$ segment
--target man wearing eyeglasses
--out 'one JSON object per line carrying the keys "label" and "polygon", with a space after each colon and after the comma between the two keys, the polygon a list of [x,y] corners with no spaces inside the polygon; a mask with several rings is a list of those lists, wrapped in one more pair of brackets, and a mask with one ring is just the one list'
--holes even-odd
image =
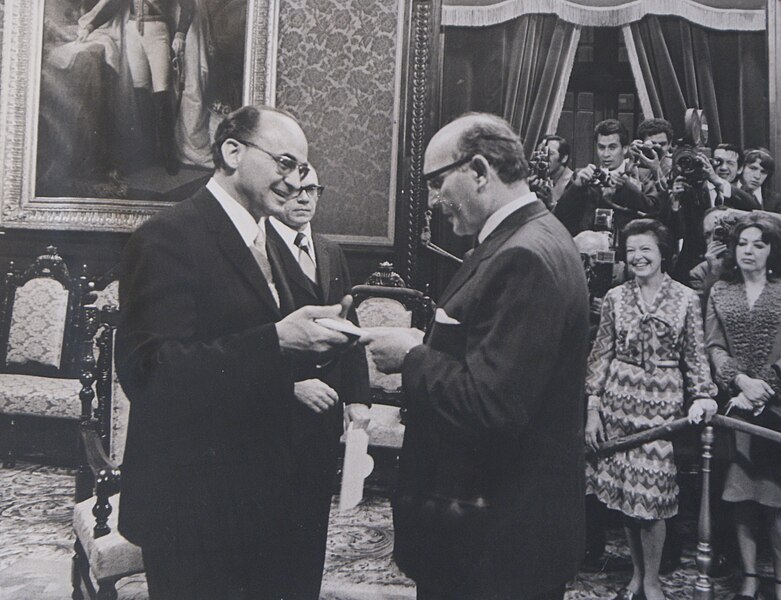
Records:
{"label": "man wearing eyeglasses", "polygon": [[119,531],[142,549],[151,599],[278,599],[284,596],[285,576],[290,559],[286,545],[292,527],[289,508],[293,496],[291,432],[294,416],[294,358],[302,352],[317,354],[325,362],[348,338],[314,323],[316,317],[339,317],[341,305],[292,309],[276,259],[267,252],[265,230],[259,223],[263,217],[282,214],[285,203],[298,194],[309,169],[307,139],[292,115],[273,108],[247,106],[229,114],[217,129],[212,149],[216,169],[209,183],[192,197],[151,218],[131,236],[124,253],[120,286],[121,317],[116,346],[118,375],[131,404],[123,473]]}
{"label": "man wearing eyeglasses", "polygon": [[[333,482],[336,474],[340,437],[343,431],[343,411],[349,421],[359,426],[368,422],[368,407],[364,404],[370,393],[366,357],[363,347],[355,346],[334,360],[324,363],[311,359],[295,361],[295,396],[297,401],[292,408],[293,418],[292,424],[294,492],[290,509],[294,526],[289,540],[292,571],[284,600],[319,600],[324,562]],[[269,217],[266,223],[267,247],[279,260],[279,268],[294,308],[308,305],[337,304],[352,288],[346,259],[339,245],[312,231],[311,223],[324,190],[314,169],[310,167],[308,175],[302,179],[300,191],[286,201],[280,214]]]}
{"label": "man wearing eyeglasses", "polygon": [[528,168],[521,141],[507,122],[493,115],[472,113],[455,120],[435,134],[424,153],[424,177],[429,187],[429,206],[439,206],[457,235],[475,235],[478,243],[439,298],[434,323],[422,344],[419,330],[379,327],[362,335],[381,371],[401,372],[407,407],[406,431],[399,466],[399,484],[394,502],[395,558],[401,569],[416,581],[418,600],[562,600],[565,583],[575,575],[584,547],[584,471],[582,391],[588,345],[588,293],[581,260],[568,232],[527,187]]}

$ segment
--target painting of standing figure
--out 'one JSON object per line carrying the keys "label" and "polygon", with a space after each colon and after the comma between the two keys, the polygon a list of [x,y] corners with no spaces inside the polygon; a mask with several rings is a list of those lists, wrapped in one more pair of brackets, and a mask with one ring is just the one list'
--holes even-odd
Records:
{"label": "painting of standing figure", "polygon": [[188,196],[209,177],[213,168],[210,149],[211,134],[222,116],[242,104],[247,7],[247,0],[46,0],[44,8],[36,157],[35,192],[36,197],[177,201]]}

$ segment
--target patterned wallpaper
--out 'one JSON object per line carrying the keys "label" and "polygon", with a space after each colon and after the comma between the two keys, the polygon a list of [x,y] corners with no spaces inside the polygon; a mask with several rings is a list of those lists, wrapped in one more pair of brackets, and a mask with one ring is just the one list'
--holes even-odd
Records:
{"label": "patterned wallpaper", "polygon": [[389,0],[283,0],[280,10],[277,86],[277,105],[294,113],[302,122],[310,143],[310,160],[318,171],[321,183],[327,186],[314,225],[320,232],[355,236],[387,236],[391,175],[398,4]]}

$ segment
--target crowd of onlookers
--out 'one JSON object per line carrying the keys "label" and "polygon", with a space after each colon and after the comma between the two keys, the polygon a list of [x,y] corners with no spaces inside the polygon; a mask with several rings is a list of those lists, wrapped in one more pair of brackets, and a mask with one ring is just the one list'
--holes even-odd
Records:
{"label": "crowd of onlookers", "polygon": [[[592,341],[587,382],[586,445],[596,450],[602,442],[652,428],[685,415],[696,424],[718,412],[781,430],[781,214],[781,196],[769,189],[776,162],[765,148],[742,149],[732,144],[720,144],[712,151],[675,139],[671,124],[663,119],[647,119],[640,124],[635,141],[620,121],[608,118],[597,125],[593,136],[599,162],[574,171],[570,167],[570,146],[564,138],[551,135],[542,139],[532,159],[531,186],[575,238],[586,268],[592,307]],[[658,574],[676,541],[675,520],[679,492],[673,442],[662,439],[625,451],[592,458],[587,465],[588,522],[587,565],[603,562],[604,535],[600,526],[607,508],[622,513],[634,574],[616,599],[663,598]],[[758,597],[757,547],[763,530],[769,532],[775,575],[775,598],[781,596],[781,447],[746,434],[719,432],[723,439],[714,462],[715,497],[714,573],[739,568],[743,575],[736,600]]]}

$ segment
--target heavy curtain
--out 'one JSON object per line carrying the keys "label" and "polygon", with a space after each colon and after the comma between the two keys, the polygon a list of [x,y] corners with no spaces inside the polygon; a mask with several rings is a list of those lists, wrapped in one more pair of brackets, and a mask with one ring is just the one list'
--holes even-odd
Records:
{"label": "heavy curtain", "polygon": [[528,152],[542,134],[555,131],[582,26],[622,28],[644,116],[659,116],[671,120],[677,133],[683,131],[685,108],[703,108],[709,118],[711,143],[732,142],[747,147],[769,144],[769,111],[765,0],[443,0],[442,17],[445,34],[442,117],[444,122],[466,110],[483,110],[505,116],[521,133]]}
{"label": "heavy curtain", "polygon": [[443,109],[443,123],[468,110],[481,110],[503,115],[520,132],[527,153],[533,149],[538,139],[546,133],[554,131],[560,115],[580,33],[580,27],[560,20],[554,15],[535,14],[522,16],[500,25],[477,30],[456,28],[446,30],[442,85]]}
{"label": "heavy curtain", "polygon": [[645,116],[665,117],[672,122],[677,133],[683,131],[685,110],[692,107],[704,109],[709,121],[709,145],[727,141],[746,147],[768,144],[768,79],[767,52],[763,33],[712,31],[678,18],[651,16],[622,27]]}

